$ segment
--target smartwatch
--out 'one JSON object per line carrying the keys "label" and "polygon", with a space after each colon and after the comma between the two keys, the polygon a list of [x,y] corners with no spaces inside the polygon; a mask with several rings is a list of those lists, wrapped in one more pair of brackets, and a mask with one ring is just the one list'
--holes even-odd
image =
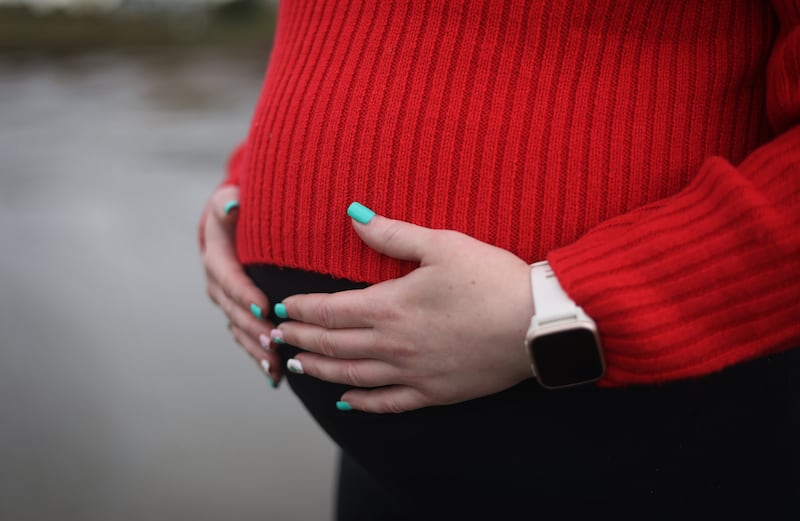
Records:
{"label": "smartwatch", "polygon": [[599,380],[605,374],[605,363],[600,340],[595,322],[568,296],[561,286],[547,261],[531,264],[531,282],[535,314],[532,318],[525,340],[525,347],[529,355],[534,375],[543,387],[551,389],[565,388],[585,384]]}

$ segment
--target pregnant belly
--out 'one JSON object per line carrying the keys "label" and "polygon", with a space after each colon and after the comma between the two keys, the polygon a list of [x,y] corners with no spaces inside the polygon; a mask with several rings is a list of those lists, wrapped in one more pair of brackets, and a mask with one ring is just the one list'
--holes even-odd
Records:
{"label": "pregnant belly", "polygon": [[[530,380],[498,394],[450,406],[433,407],[401,414],[383,415],[338,411],[334,404],[348,387],[319,380],[306,375],[287,374],[288,383],[321,428],[393,496],[402,498],[403,504],[429,512],[441,505],[451,515],[461,506],[463,516],[473,515],[482,508],[497,515],[498,508],[524,511],[533,503],[560,501],[577,502],[601,498],[607,501],[672,497],[738,482],[746,465],[724,469],[706,464],[710,461],[726,461],[725,452],[742,443],[753,444],[761,433],[741,431],[741,424],[753,424],[755,415],[778,396],[786,396],[785,390],[766,384],[775,380],[773,363],[766,361],[709,378],[650,387],[627,389],[603,389],[592,386],[548,392]],[[361,288],[367,285],[298,270],[261,265],[247,267],[247,272],[274,304],[295,293],[330,292]],[[285,344],[279,348],[284,362],[300,350]],[[792,362],[796,368],[798,356]]]}

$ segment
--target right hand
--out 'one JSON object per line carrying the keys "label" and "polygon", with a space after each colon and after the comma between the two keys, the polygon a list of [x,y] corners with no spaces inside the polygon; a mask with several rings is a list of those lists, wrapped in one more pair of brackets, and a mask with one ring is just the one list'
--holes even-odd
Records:
{"label": "right hand", "polygon": [[268,320],[256,317],[252,310],[255,304],[262,312],[262,316],[266,317],[269,309],[269,300],[255,285],[246,273],[235,255],[235,232],[239,211],[237,207],[226,213],[225,208],[230,202],[239,200],[239,188],[234,186],[222,186],[213,192],[207,204],[202,232],[204,243],[202,258],[206,279],[208,297],[223,311],[229,322],[229,327],[237,343],[243,347],[264,372],[264,361],[268,361],[269,367],[267,374],[273,386],[277,387],[282,375],[281,361],[269,339],[269,333],[275,327]]}

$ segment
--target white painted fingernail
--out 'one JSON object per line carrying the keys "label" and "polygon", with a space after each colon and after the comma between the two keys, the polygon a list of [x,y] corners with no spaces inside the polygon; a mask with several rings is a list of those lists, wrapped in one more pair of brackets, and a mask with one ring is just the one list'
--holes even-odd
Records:
{"label": "white painted fingernail", "polygon": [[259,340],[262,347],[264,349],[267,351],[271,351],[272,350],[270,346],[271,342],[271,341],[270,337],[265,334],[261,334],[259,337]]}
{"label": "white painted fingernail", "polygon": [[301,362],[294,358],[292,358],[287,361],[287,369],[293,373],[300,374],[304,374],[303,368]]}
{"label": "white painted fingernail", "polygon": [[265,373],[266,377],[270,384],[273,389],[278,389],[278,383],[274,380],[272,376],[269,372],[270,366],[270,362],[265,359],[260,361],[260,363]]}

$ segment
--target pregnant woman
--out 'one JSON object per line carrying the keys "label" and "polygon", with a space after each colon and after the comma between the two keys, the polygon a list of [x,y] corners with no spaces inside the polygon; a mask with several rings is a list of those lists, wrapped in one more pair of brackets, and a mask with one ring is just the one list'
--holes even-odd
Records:
{"label": "pregnant woman", "polygon": [[791,513],[800,481],[800,322],[800,2],[788,0],[727,2],[456,0],[419,1],[287,0],[281,2],[273,51],[248,136],[230,158],[228,175],[210,198],[201,222],[200,239],[210,298],[224,311],[234,336],[276,385],[284,377],[318,423],[342,449],[337,519],[531,519],[554,512],[562,516],[630,512],[649,518],[685,511]]}

